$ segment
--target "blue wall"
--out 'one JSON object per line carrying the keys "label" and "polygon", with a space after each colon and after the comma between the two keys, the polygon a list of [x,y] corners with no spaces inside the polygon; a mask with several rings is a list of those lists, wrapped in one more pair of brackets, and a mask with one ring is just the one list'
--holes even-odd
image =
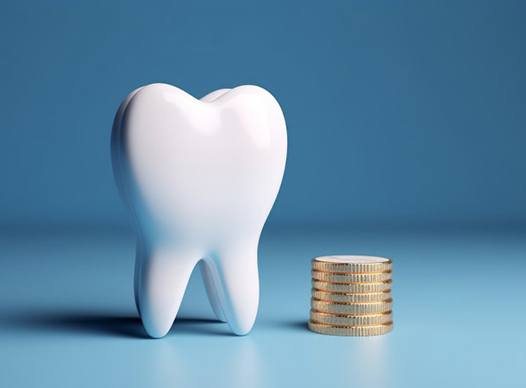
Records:
{"label": "blue wall", "polygon": [[109,153],[109,135],[114,112],[123,96],[140,84],[168,81],[199,97],[214,89],[249,83],[259,84],[273,92],[283,106],[289,129],[289,158],[284,184],[272,216],[273,225],[311,224],[415,226],[424,225],[513,225],[526,223],[526,46],[525,1],[488,2],[368,1],[240,1],[201,2],[19,1],[1,5],[0,16],[0,224],[126,224],[128,220],[113,184]]}

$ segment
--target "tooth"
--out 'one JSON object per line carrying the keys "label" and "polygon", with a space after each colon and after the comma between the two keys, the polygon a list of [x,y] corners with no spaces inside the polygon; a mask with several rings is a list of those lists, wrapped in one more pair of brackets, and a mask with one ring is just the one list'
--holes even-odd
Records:
{"label": "tooth", "polygon": [[257,243],[249,243],[229,247],[220,251],[214,261],[216,265],[223,288],[221,304],[223,308],[223,313],[233,332],[238,335],[244,335],[250,332],[256,318],[259,300],[259,282],[257,262]]}
{"label": "tooth", "polygon": [[217,90],[198,100],[179,89],[165,84],[152,84],[136,90],[127,97],[117,112],[112,132],[112,161],[118,188],[135,221],[138,236],[134,285],[137,308],[147,332],[152,337],[162,337],[169,331],[177,314],[192,270],[198,262],[211,304],[218,319],[226,320],[235,334],[244,335],[251,330],[257,314],[259,295],[257,246],[260,234],[279,190],[285,166],[287,143],[285,122],[280,107],[274,98],[262,88],[251,86]]}
{"label": "tooth", "polygon": [[144,251],[145,256],[140,259],[142,264],[136,277],[137,300],[142,321],[147,332],[151,337],[158,338],[165,336],[170,329],[176,316],[183,298],[188,281],[199,256],[191,252],[160,248],[150,252]]}
{"label": "tooth", "polygon": [[[132,98],[141,88],[137,88],[126,97],[119,107],[114,120],[111,142],[112,154],[112,163],[117,184],[121,196],[125,201],[126,197],[124,193],[125,188],[122,185],[121,172],[120,137],[123,117],[128,105]],[[212,278],[212,274],[203,261],[200,267],[201,273],[212,308],[218,320],[226,322],[225,318],[220,305],[218,297],[219,287],[218,281]],[[137,293],[138,282],[137,278],[138,274],[141,270],[142,255],[139,254],[139,243],[137,249],[138,254],[136,260],[135,268],[134,291],[136,308],[140,314],[140,307],[137,299],[138,291]],[[218,89],[201,98],[201,101],[210,102],[220,97],[231,89]]]}
{"label": "tooth", "polygon": [[223,95],[227,92],[231,90],[232,89],[224,88],[223,89],[219,89],[212,92],[208,94],[201,98],[201,101],[207,102],[211,102],[215,100]]}

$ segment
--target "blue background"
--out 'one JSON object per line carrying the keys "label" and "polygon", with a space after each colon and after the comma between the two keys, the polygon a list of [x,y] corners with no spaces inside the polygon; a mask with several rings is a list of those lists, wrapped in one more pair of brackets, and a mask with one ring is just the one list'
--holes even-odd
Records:
{"label": "blue background", "polygon": [[[149,1],[21,1],[1,3],[0,14],[0,387],[151,387],[178,386],[273,387],[282,386],[439,387],[455,385],[484,387],[524,385],[522,369],[526,362],[526,163],[526,23],[526,3],[519,1],[249,1]],[[215,321],[199,278],[193,275],[179,315],[170,334],[162,340],[146,339],[133,303],[134,234],[114,186],[109,153],[110,128],[116,108],[125,95],[138,86],[153,82],[172,83],[199,97],[214,89],[252,83],[265,87],[279,99],[288,122],[289,150],[285,181],[260,243],[261,305],[254,331],[247,337],[231,336],[227,325]],[[314,255],[356,253],[394,257],[394,331],[389,335],[370,338],[345,338],[317,335],[306,330],[310,300],[310,260]]]}
{"label": "blue background", "polygon": [[330,225],[410,227],[429,225],[526,225],[526,104],[526,44],[525,3],[520,1],[489,2],[353,1],[324,2],[264,1],[171,2],[93,1],[20,1],[4,4],[0,13],[0,130],[1,222],[5,224],[55,224],[128,225],[128,219],[114,187],[109,154],[109,138],[114,112],[125,95],[138,86],[153,82],[170,82],[199,97],[217,88],[253,83],[269,89],[281,103],[288,123],[290,147],[285,181],[269,225]]}

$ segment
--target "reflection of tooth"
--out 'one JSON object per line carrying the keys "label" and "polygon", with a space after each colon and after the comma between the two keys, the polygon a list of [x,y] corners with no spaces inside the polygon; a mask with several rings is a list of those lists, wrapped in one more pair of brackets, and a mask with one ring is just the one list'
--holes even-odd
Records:
{"label": "reflection of tooth", "polygon": [[198,100],[179,89],[165,84],[154,84],[136,90],[127,97],[117,112],[112,133],[112,160],[118,188],[136,221],[138,233],[135,278],[136,303],[146,330],[153,337],[162,337],[168,332],[178,311],[190,275],[195,265],[199,263],[212,307],[217,317],[228,322],[233,332],[240,335],[248,333],[253,325],[258,307],[259,289],[257,262],[257,249],[260,233],[278,192],[285,165],[287,139],[284,119],[279,105],[269,93],[259,87],[251,86],[217,90]]}

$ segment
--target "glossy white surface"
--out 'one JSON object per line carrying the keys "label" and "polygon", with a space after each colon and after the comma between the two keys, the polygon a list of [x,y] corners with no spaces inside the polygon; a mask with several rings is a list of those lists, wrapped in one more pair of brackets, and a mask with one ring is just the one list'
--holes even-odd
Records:
{"label": "glossy white surface", "polygon": [[136,304],[146,330],[151,337],[162,337],[168,332],[177,314],[191,273],[196,264],[200,263],[211,304],[218,318],[227,321],[235,334],[243,335],[251,330],[257,313],[259,298],[257,255],[260,234],[277,195],[284,172],[287,148],[286,124],[280,106],[271,94],[256,85],[214,91],[200,100],[175,87],[164,84],[153,84],[134,90],[122,103],[116,115],[112,135],[112,159],[117,185],[137,224],[137,252],[135,274]]}

